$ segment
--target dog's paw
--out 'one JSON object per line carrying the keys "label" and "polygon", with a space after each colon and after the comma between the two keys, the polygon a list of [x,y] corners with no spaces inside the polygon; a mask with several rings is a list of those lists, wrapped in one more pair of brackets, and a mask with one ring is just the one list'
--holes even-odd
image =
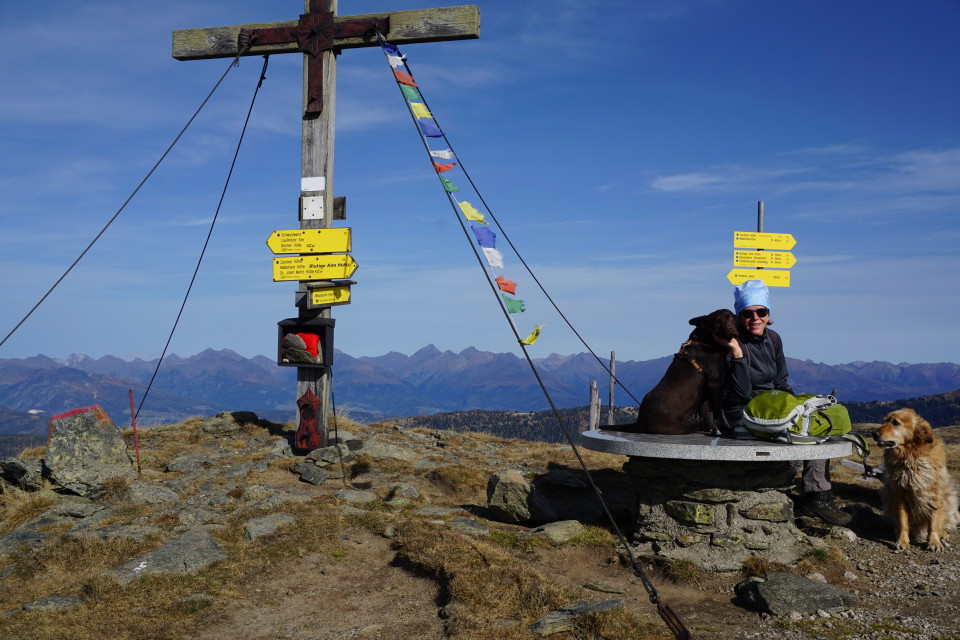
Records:
{"label": "dog's paw", "polygon": [[946,546],[943,541],[933,536],[927,544],[927,550],[935,552],[944,552]]}

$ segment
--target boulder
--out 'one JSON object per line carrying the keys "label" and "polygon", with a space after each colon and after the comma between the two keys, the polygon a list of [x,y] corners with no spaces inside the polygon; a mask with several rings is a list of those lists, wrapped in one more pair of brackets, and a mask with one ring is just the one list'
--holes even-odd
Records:
{"label": "boulder", "polygon": [[104,481],[115,476],[137,477],[122,437],[113,422],[99,404],[88,406],[51,417],[51,439],[46,451],[45,463],[52,479],[66,489],[83,496],[92,496],[102,493]]}
{"label": "boulder", "polygon": [[10,482],[21,489],[27,491],[37,491],[42,489],[42,470],[43,462],[38,459],[27,460],[11,459],[0,461],[0,477]]}
{"label": "boulder", "polygon": [[555,511],[549,501],[544,496],[534,489],[518,471],[510,469],[493,474],[488,480],[487,493],[488,507],[497,519],[507,523],[551,522],[558,519]]}
{"label": "boulder", "polygon": [[749,608],[779,616],[786,616],[795,612],[804,616],[813,615],[821,610],[830,612],[846,609],[856,605],[859,600],[856,595],[832,585],[787,572],[770,572],[765,581],[754,578],[736,585],[736,594]]}

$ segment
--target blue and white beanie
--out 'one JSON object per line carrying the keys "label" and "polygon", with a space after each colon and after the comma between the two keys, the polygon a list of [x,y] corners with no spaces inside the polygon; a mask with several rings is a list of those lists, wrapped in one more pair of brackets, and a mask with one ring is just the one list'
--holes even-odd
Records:
{"label": "blue and white beanie", "polygon": [[758,305],[770,309],[770,303],[769,290],[766,284],[761,280],[748,280],[740,285],[736,286],[734,291],[735,303],[735,313],[738,314],[746,307]]}

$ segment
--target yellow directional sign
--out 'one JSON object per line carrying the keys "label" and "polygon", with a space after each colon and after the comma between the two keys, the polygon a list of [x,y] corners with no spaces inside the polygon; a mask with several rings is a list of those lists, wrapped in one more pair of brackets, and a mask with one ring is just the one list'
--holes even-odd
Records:
{"label": "yellow directional sign", "polygon": [[745,268],[734,268],[726,275],[731,284],[738,285],[749,280],[761,280],[769,286],[790,287],[790,271],[786,270],[753,269]]}
{"label": "yellow directional sign", "polygon": [[274,282],[287,281],[305,281],[314,280],[345,279],[350,277],[358,266],[354,259],[349,254],[336,254],[332,255],[316,255],[296,256],[273,258],[273,278]]}
{"label": "yellow directional sign", "polygon": [[350,302],[351,291],[349,286],[333,286],[335,287],[316,288],[310,290],[309,308],[347,304]]}
{"label": "yellow directional sign", "polygon": [[734,231],[734,248],[749,248],[779,250],[791,250],[797,242],[791,234],[784,234],[752,232]]}
{"label": "yellow directional sign", "polygon": [[274,254],[307,253],[341,253],[351,251],[351,228],[330,228],[322,229],[278,230],[273,232],[265,242]]}
{"label": "yellow directional sign", "polygon": [[796,262],[796,258],[791,252],[781,251],[765,251],[735,250],[734,253],[733,263],[735,267],[763,267],[787,269],[791,268]]}

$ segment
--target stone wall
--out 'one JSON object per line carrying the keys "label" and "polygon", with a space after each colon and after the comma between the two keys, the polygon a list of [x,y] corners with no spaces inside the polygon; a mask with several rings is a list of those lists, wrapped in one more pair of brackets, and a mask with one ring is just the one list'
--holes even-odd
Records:
{"label": "stone wall", "polygon": [[638,494],[638,512],[633,540],[638,553],[693,561],[709,572],[736,572],[750,555],[758,555],[775,562],[793,563],[814,548],[815,542],[803,534],[794,524],[793,503],[786,493],[792,488],[794,475],[788,462],[743,462],[684,460],[641,457],[631,457],[624,467]]}

